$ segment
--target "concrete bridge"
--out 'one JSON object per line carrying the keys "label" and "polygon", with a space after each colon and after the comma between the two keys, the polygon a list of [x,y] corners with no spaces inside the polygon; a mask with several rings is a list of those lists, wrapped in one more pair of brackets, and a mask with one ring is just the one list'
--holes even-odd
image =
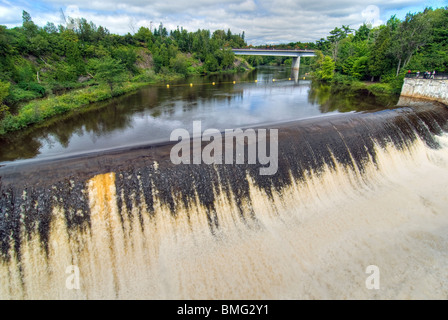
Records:
{"label": "concrete bridge", "polygon": [[292,76],[297,83],[298,79],[300,65],[300,57],[311,57],[316,56],[314,50],[280,50],[272,49],[274,50],[266,49],[256,49],[250,48],[248,49],[232,49],[235,55],[242,55],[265,56],[272,56],[291,57],[293,58],[292,65],[291,78]]}

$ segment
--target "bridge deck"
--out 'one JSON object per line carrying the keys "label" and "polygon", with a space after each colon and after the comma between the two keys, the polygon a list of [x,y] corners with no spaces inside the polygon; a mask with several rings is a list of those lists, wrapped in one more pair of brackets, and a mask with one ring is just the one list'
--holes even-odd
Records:
{"label": "bridge deck", "polygon": [[314,50],[292,50],[270,49],[254,49],[248,48],[250,49],[232,49],[233,53],[237,55],[248,55],[271,56],[275,56],[300,57],[310,57],[315,56],[315,54]]}

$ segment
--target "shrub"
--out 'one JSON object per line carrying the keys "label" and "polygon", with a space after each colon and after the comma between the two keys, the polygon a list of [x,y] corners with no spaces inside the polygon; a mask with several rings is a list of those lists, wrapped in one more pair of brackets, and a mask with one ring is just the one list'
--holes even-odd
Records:
{"label": "shrub", "polygon": [[153,82],[157,80],[158,78],[158,77],[152,69],[147,69],[149,70],[146,70],[142,73],[138,75],[131,80],[134,82]]}
{"label": "shrub", "polygon": [[376,83],[368,86],[367,89],[372,93],[376,95],[381,94],[392,94],[393,92],[393,88],[390,84],[386,83]]}
{"label": "shrub", "polygon": [[34,92],[40,96],[44,96],[45,94],[45,88],[41,85],[37,83],[33,82],[19,82],[18,85],[21,89]]}
{"label": "shrub", "polygon": [[28,91],[21,88],[17,86],[14,86],[11,90],[11,92],[7,99],[7,101],[11,103],[15,103],[19,101],[25,101],[35,99],[41,97],[41,95],[33,91]]}

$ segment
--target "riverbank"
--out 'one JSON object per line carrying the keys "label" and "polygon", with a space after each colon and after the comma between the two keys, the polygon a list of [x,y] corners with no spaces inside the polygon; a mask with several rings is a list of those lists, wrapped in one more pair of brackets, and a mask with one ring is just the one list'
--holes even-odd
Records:
{"label": "riverbank", "polygon": [[[104,84],[94,84],[86,87],[73,89],[64,94],[48,96],[44,98],[35,99],[28,102],[19,108],[17,112],[13,113],[8,112],[2,117],[0,117],[0,136],[28,128],[35,125],[41,125],[48,121],[56,116],[78,111],[94,103],[108,100],[134,91],[148,85],[161,85],[170,82],[177,81],[185,77],[186,75],[174,73],[162,74],[155,74],[151,72],[144,72],[128,81],[115,84],[111,90],[110,85]],[[197,73],[196,76],[206,76],[216,74],[224,74],[226,73],[233,74],[255,69],[243,59],[236,56],[234,63],[234,68],[226,70],[220,70],[215,72]],[[195,75],[194,72],[188,75]]]}
{"label": "riverbank", "polygon": [[55,116],[81,109],[93,103],[107,100],[136,90],[144,86],[156,83],[157,82],[126,82],[112,89],[106,84],[88,87],[76,90],[57,96],[52,96],[42,99],[33,100],[21,107],[16,114],[8,113],[0,122],[0,136],[12,132],[24,129],[33,125],[41,123]]}
{"label": "riverbank", "polygon": [[345,75],[336,74],[331,82],[332,89],[336,91],[365,91],[376,96],[391,95],[400,95],[403,82],[403,78],[397,78],[392,81],[388,82],[381,82],[361,81]]}
{"label": "riverbank", "polygon": [[[60,95],[54,95],[39,99],[32,100],[23,105],[16,113],[7,113],[0,121],[0,136],[30,128],[33,126],[45,125],[46,122],[51,123],[52,118],[72,112],[78,112],[86,108],[93,103],[105,101],[129,93],[133,92],[145,86],[154,85],[162,85],[168,82],[178,81],[185,76],[178,74],[167,75],[146,77],[141,75],[134,78],[129,81],[117,84],[112,89],[106,84],[98,84],[70,91]],[[236,73],[242,71],[235,68],[227,72],[223,71],[208,74]],[[248,71],[245,67],[244,71]]]}

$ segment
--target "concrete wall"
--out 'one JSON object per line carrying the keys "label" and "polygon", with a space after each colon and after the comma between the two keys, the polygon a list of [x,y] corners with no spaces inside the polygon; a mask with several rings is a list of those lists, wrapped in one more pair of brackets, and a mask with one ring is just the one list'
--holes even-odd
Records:
{"label": "concrete wall", "polygon": [[441,102],[448,106],[448,80],[441,80],[415,79],[411,79],[405,78],[401,94],[402,97],[408,97],[424,99]]}

